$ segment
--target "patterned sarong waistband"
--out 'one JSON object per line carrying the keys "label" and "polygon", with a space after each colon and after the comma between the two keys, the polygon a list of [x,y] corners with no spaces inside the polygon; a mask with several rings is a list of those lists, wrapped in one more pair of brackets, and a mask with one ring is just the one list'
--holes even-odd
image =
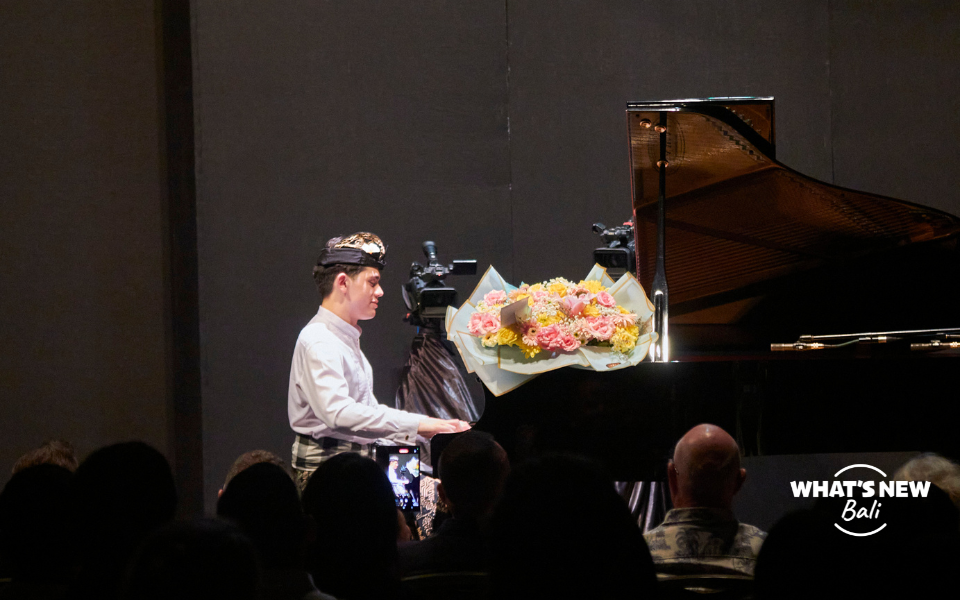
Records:
{"label": "patterned sarong waistband", "polygon": [[340,453],[349,452],[358,453],[367,457],[373,457],[373,444],[365,445],[329,437],[324,437],[316,439],[308,435],[297,433],[295,439],[292,450],[293,467],[298,470],[313,471],[325,460]]}

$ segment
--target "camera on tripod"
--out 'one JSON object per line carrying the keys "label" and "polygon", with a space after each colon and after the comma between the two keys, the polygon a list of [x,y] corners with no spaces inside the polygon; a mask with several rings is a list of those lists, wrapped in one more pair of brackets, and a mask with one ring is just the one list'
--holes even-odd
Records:
{"label": "camera on tripod", "polygon": [[615,281],[628,271],[636,276],[636,248],[633,223],[628,221],[622,225],[608,228],[602,222],[593,224],[592,229],[595,233],[599,234],[605,246],[598,248],[594,251],[594,262],[607,270],[608,275]]}
{"label": "camera on tripod", "polygon": [[404,320],[416,326],[437,326],[441,325],[446,313],[447,306],[457,304],[457,289],[444,285],[444,279],[449,275],[474,275],[477,271],[477,260],[454,260],[452,264],[446,266],[438,263],[436,245],[433,241],[425,241],[422,246],[428,262],[426,267],[417,262],[413,263],[410,270],[410,278],[402,289],[403,299],[409,311]]}

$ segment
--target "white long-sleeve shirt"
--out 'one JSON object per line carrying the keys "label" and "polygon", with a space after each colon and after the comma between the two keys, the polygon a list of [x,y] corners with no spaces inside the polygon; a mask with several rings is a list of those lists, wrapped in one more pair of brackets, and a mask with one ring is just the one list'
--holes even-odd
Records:
{"label": "white long-sleeve shirt", "polygon": [[366,445],[382,438],[395,443],[415,444],[419,423],[424,416],[406,412],[379,404],[374,396],[372,368],[359,347],[360,329],[351,325],[321,306],[317,314],[300,333],[293,355],[288,393],[288,415],[292,430],[315,438],[330,437]]}

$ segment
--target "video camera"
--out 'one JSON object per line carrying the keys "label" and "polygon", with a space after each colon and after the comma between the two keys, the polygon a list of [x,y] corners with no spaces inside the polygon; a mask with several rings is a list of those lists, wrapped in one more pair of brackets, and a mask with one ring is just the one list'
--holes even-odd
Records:
{"label": "video camera", "polygon": [[592,230],[599,235],[606,246],[598,248],[594,251],[594,262],[607,269],[608,274],[615,281],[628,271],[636,276],[636,248],[633,223],[629,221],[621,225],[609,228],[602,223],[593,223]]}
{"label": "video camera", "polygon": [[437,258],[436,243],[427,240],[422,245],[428,264],[424,266],[417,262],[413,263],[410,270],[410,278],[402,289],[403,299],[409,311],[404,320],[416,326],[439,325],[445,317],[447,305],[457,305],[457,292],[454,288],[443,285],[447,275],[474,275],[477,271],[477,260],[454,260],[452,264],[445,266],[440,264]]}

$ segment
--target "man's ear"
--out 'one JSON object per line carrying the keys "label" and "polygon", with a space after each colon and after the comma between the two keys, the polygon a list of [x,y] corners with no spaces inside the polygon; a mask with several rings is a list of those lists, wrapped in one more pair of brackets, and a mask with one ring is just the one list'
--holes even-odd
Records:
{"label": "man's ear", "polygon": [[746,479],[746,475],[747,473],[745,468],[741,468],[739,471],[736,484],[734,490],[735,495],[741,488]]}
{"label": "man's ear", "polygon": [[222,496],[224,492],[224,488],[220,488],[218,491],[218,498],[222,497]]}
{"label": "man's ear", "polygon": [[678,475],[674,462],[670,460],[667,465],[668,485],[671,494],[671,498],[676,498],[679,490]]}
{"label": "man's ear", "polygon": [[336,275],[334,282],[334,288],[338,288],[341,286],[346,286],[346,282],[347,276],[345,272],[341,272]]}

